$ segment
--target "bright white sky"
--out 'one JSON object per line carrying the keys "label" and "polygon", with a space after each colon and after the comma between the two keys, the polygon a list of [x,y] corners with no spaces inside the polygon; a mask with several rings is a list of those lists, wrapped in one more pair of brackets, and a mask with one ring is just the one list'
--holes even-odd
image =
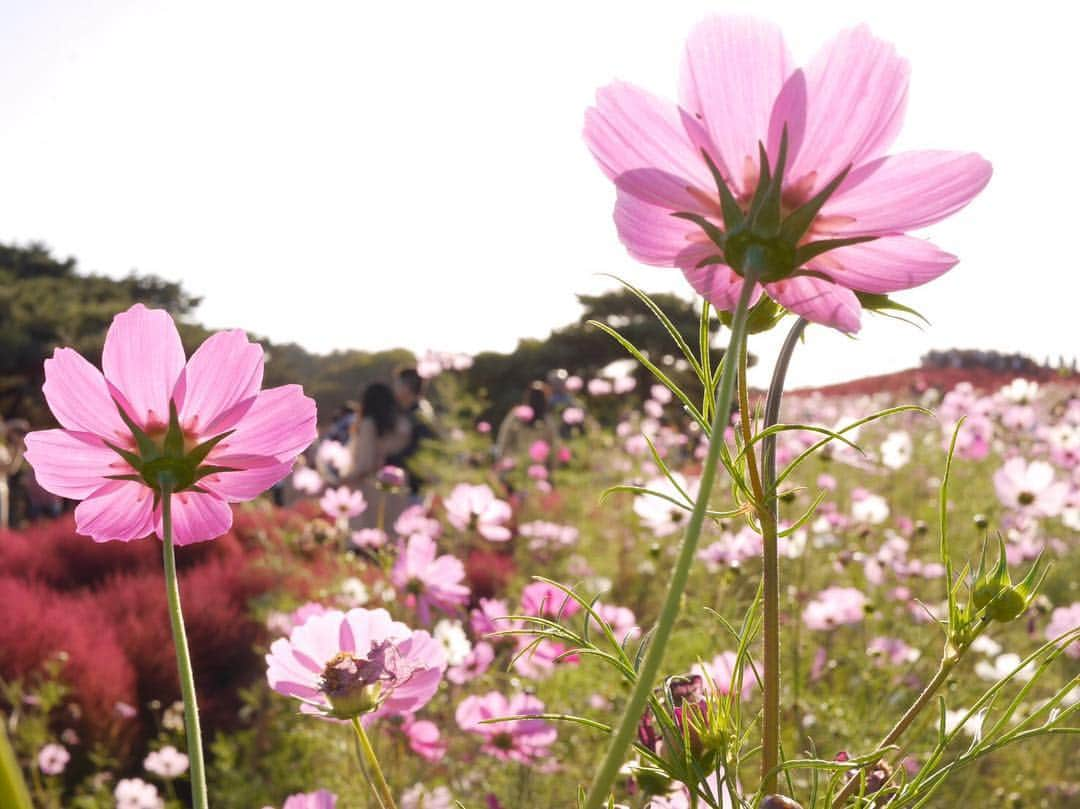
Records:
{"label": "bright white sky", "polygon": [[[750,10],[780,22],[800,63],[839,28],[865,21],[910,59],[914,69],[906,124],[896,148],[946,148],[979,151],[995,164],[995,178],[975,204],[925,234],[963,260],[946,278],[899,297],[934,322],[926,332],[870,315],[857,342],[816,327],[791,368],[794,384],[823,383],[909,367],[930,347],[1018,349],[1038,357],[1077,353],[1079,273],[1076,246],[1078,47],[1065,3],[827,2],[425,2],[160,2],[5,0],[0,5],[0,241],[42,240],[86,269],[119,276],[133,269],[175,279],[206,300],[197,315],[211,327],[235,326],[312,349],[408,347],[469,351],[511,348],[519,336],[539,336],[579,315],[575,294],[613,286],[597,273],[614,272],[648,289],[687,291],[678,271],[638,266],[624,254],[610,221],[614,190],[593,163],[580,137],[583,113],[597,87],[619,77],[674,98],[682,41],[692,25],[708,12]],[[751,346],[767,359],[779,340],[767,338]]]}

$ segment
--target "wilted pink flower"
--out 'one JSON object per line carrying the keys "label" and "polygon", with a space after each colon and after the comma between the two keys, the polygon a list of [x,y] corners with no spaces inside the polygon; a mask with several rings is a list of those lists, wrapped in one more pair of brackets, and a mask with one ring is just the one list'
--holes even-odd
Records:
{"label": "wilted pink flower", "polygon": [[33,432],[26,436],[26,457],[42,487],[59,496],[82,501],[75,510],[76,530],[96,541],[137,539],[153,532],[162,536],[161,477],[171,477],[174,542],[183,545],[222,536],[233,522],[230,503],[251,499],[289,475],[296,456],[315,439],[315,403],[295,384],[261,391],[264,350],[238,329],[210,336],[187,362],[177,329],[168,313],[137,304],[114,318],[105,340],[101,373],[71,348],[59,348],[45,364],[44,395],[61,428]]}
{"label": "wilted pink flower", "polygon": [[409,606],[416,609],[421,621],[427,625],[431,619],[431,608],[435,607],[449,613],[468,602],[469,590],[462,582],[466,576],[462,561],[451,555],[438,556],[435,540],[424,534],[415,534],[408,539],[401,550],[391,571],[391,580]]}
{"label": "wilted pink flower", "polygon": [[[1080,601],[1068,606],[1058,607],[1053,610],[1050,621],[1045,629],[1045,636],[1047,640],[1052,640],[1065,633],[1080,627]],[[1080,638],[1072,642],[1065,651],[1067,655],[1074,658],[1080,658]]]}
{"label": "wilted pink flower", "polygon": [[533,695],[517,694],[508,699],[499,692],[493,691],[484,695],[467,697],[458,707],[455,716],[460,729],[480,735],[483,740],[483,751],[501,760],[529,764],[539,761],[548,756],[557,735],[555,728],[542,719],[520,719],[489,724],[480,724],[486,720],[503,717],[533,715],[543,713],[545,705]]}
{"label": "wilted pink flower", "polygon": [[70,758],[70,754],[64,746],[54,743],[50,743],[43,746],[40,750],[37,757],[38,767],[44,775],[58,775],[63,773]]}
{"label": "wilted pink flower", "polygon": [[283,805],[282,809],[335,809],[337,802],[337,796],[325,789],[321,789],[315,792],[295,794],[288,797]]}
{"label": "wilted pink flower", "polygon": [[325,514],[332,519],[347,519],[357,516],[365,511],[367,507],[367,503],[362,492],[342,486],[335,489],[327,489],[319,503]]}
{"label": "wilted pink flower", "polygon": [[409,629],[405,624],[392,620],[387,610],[355,608],[343,613],[335,609],[311,618],[293,631],[289,638],[274,641],[266,658],[268,683],[279,693],[299,699],[301,712],[328,718],[348,718],[361,714],[368,718],[413,713],[425,705],[437,690],[445,665],[445,651],[426,631]]}
{"label": "wilted pink flower", "polygon": [[[740,295],[744,230],[726,232],[718,186],[702,153],[708,154],[743,216],[760,177],[759,142],[763,144],[775,175],[783,131],[787,131],[788,147],[780,197],[786,215],[825,191],[824,207],[803,208],[809,220],[790,234],[800,248],[829,239],[874,238],[820,253],[803,250],[777,269],[788,273],[764,284],[765,292],[782,306],[809,319],[850,332],[858,331],[862,306],[855,293],[890,293],[926,283],[954,266],[957,258],[907,234],[951,215],[968,203],[989,181],[991,166],[978,155],[939,151],[917,151],[884,156],[901,127],[908,86],[908,64],[886,43],[873,37],[865,27],[842,32],[804,69],[794,69],[780,30],[772,24],[745,18],[713,17],[696,26],[687,41],[678,106],[623,82],[603,88],[586,116],[585,139],[605,174],[617,184],[615,222],[621,239],[633,257],[650,265],[679,267],[692,286],[721,310],[732,310]],[[702,222],[728,238],[723,251],[735,268],[720,262],[718,245],[705,233]],[[699,217],[697,223],[671,215],[678,213]],[[816,275],[794,274],[797,267],[807,267]]]}
{"label": "wilted pink flower", "polygon": [[174,746],[168,745],[159,750],[150,752],[144,760],[144,766],[147,771],[166,779],[174,779],[186,772],[189,766],[189,759],[187,755],[177,750]]}
{"label": "wilted pink flower", "polygon": [[846,587],[830,587],[820,592],[817,597],[808,603],[803,612],[803,620],[808,628],[818,630],[830,630],[838,626],[859,623],[864,619],[867,601],[866,596],[858,589]]}
{"label": "wilted pink flower", "polygon": [[114,789],[114,797],[116,801],[116,809],[162,809],[164,804],[155,786],[137,778],[121,779]]}
{"label": "wilted pink flower", "polygon": [[310,467],[302,466],[295,470],[292,477],[292,483],[294,488],[299,492],[310,495],[314,495],[321,491],[324,484],[322,477],[319,472]]}
{"label": "wilted pink flower", "polygon": [[485,484],[474,485],[461,483],[454,487],[444,504],[449,522],[459,531],[474,530],[489,541],[508,541],[511,536],[511,530],[506,525],[512,517],[512,510],[509,504],[496,498],[494,492]]}
{"label": "wilted pink flower", "polygon": [[1055,482],[1053,467],[1043,461],[1033,461],[1029,463],[1019,456],[1008,460],[994,475],[995,490],[1002,504],[1009,508],[1017,509],[1033,515],[1051,517],[1059,515],[1065,507],[1069,491],[1068,483],[1064,481]]}

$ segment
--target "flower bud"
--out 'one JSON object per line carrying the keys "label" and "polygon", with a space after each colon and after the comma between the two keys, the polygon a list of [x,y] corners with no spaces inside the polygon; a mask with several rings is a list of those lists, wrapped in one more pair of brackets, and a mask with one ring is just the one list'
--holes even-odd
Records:
{"label": "flower bud", "polygon": [[802,809],[801,805],[789,797],[774,794],[765,797],[759,809]]}

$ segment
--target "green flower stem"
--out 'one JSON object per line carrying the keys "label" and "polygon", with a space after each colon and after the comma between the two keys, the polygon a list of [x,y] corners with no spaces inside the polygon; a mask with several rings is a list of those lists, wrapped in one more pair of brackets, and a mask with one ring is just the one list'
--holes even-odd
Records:
{"label": "green flower stem", "polygon": [[702,472],[699,491],[670,580],[666,595],[643,661],[624,711],[604,759],[594,777],[583,809],[600,809],[605,806],[626,754],[636,734],[638,725],[661,667],[665,650],[674,625],[695,555],[710,497],[715,481],[724,432],[729,420],[739,356],[746,338],[746,324],[750,298],[760,274],[756,270],[744,273],[744,281],[740,298],[732,318],[730,341],[723,361],[709,446]]}
{"label": "green flower stem", "polygon": [[[916,718],[932,700],[936,692],[946,681],[959,660],[959,655],[948,655],[942,661],[937,672],[901,718],[878,744],[876,750],[879,755],[884,755]],[[847,782],[832,804],[833,809],[842,809],[849,797],[854,793],[860,782],[859,773],[855,773]]]}
{"label": "green flower stem", "polygon": [[[763,781],[762,791],[766,794],[776,793],[780,744],[780,637],[779,626],[778,493],[774,491],[776,479],[776,436],[767,436],[762,445],[762,485],[765,498],[764,507],[759,515],[763,540],[763,707],[761,769]],[[763,431],[778,423],[783,390],[792,353],[807,324],[806,320],[800,317],[793,326],[786,338],[777,359],[767,396],[763,425]]]}
{"label": "green flower stem", "polygon": [[190,779],[194,809],[208,809],[208,802],[202,741],[193,673],[181,606],[172,533],[171,508],[172,484],[163,480],[161,484],[161,498],[163,533],[163,548],[166,589],[172,632],[177,658],[178,672],[184,709],[185,724],[187,739],[187,751],[190,761]]}
{"label": "green flower stem", "polygon": [[386,809],[397,809],[392,793],[383,773],[374,750],[359,718],[355,716],[351,721],[356,734],[363,761],[366,762],[365,773],[374,792],[381,805]]}
{"label": "green flower stem", "polygon": [[0,806],[7,807],[11,809],[32,809],[33,805],[14,751],[11,746],[7,734],[7,717],[0,713]]}

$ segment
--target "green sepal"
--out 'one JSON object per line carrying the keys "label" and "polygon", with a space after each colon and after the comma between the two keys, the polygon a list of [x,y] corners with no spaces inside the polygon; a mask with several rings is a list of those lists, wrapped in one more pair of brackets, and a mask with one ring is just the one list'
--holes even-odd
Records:
{"label": "green sepal", "polygon": [[167,457],[181,457],[184,453],[184,436],[179,421],[177,408],[174,402],[170,400],[169,407],[169,422],[163,443],[164,453]]}
{"label": "green sepal", "polygon": [[688,212],[676,212],[671,216],[689,221],[699,226],[716,246],[722,249],[726,242],[726,235],[724,231],[720,229],[705,217],[699,214]]}
{"label": "green sepal", "polygon": [[855,291],[855,295],[864,309],[880,313],[891,311],[901,312],[915,317],[929,325],[929,320],[919,312],[892,299],[888,295]]}
{"label": "green sepal", "polygon": [[711,265],[726,264],[725,257],[722,255],[713,255],[705,258],[698,262],[695,266],[696,269],[700,269]]}
{"label": "green sepal", "polygon": [[726,229],[730,231],[742,225],[745,218],[744,214],[738,203],[718,168],[707,151],[702,148],[702,153],[715,183],[720,197],[722,215]]}
{"label": "green sepal", "polygon": [[[786,123],[781,136],[776,165],[762,196],[758,210],[751,220],[751,232],[759,238],[770,239],[777,237],[780,233],[782,214],[781,206],[783,178],[787,160],[788,142]],[[762,157],[763,165],[767,167],[767,158],[763,144],[759,144],[759,150]]]}
{"label": "green sepal", "polygon": [[[747,333],[752,334],[762,333],[771,329],[787,314],[787,310],[767,295],[762,295],[761,299],[749,310],[747,318]],[[732,312],[719,311],[718,316],[721,322],[730,329],[732,321]]]}
{"label": "green sepal", "polygon": [[144,462],[160,456],[160,451],[157,445],[142,428],[137,425],[129,416],[122,405],[114,399],[115,404],[122,420],[131,432],[138,449],[139,458]]}
{"label": "green sepal", "polygon": [[230,430],[205,441],[198,445],[189,452],[186,456],[196,465],[202,463],[214,447],[234,432],[236,430]]}
{"label": "green sepal", "polygon": [[752,229],[757,219],[760,211],[765,201],[771,182],[772,176],[767,153],[763,144],[758,141],[760,171],[758,182],[750,202],[747,218]]}
{"label": "green sepal", "polygon": [[847,176],[851,169],[851,165],[847,165],[835,178],[813,197],[786,217],[780,228],[780,235],[783,240],[796,245],[803,237],[809,229],[814,219],[830,196],[834,193]]}
{"label": "green sepal", "polygon": [[813,259],[831,250],[856,244],[864,243],[876,240],[877,236],[859,236],[856,237],[825,239],[805,244],[796,248],[795,255],[796,266],[801,266]]}
{"label": "green sepal", "polygon": [[142,469],[143,459],[140,455],[121,448],[105,440],[105,445],[111,450],[119,455],[124,460],[136,470]]}
{"label": "green sepal", "polygon": [[228,472],[240,471],[239,469],[225,466],[206,466],[202,467],[199,467],[194,474],[194,479],[196,482],[210,475]]}

